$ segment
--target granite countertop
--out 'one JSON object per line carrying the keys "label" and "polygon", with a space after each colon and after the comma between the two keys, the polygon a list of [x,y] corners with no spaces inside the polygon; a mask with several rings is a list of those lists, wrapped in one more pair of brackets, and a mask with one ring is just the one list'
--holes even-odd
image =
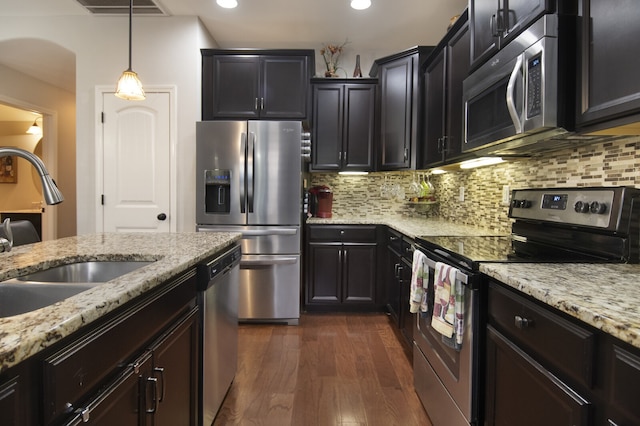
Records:
{"label": "granite countertop", "polygon": [[123,260],[154,261],[153,263],[52,305],[23,314],[0,319],[0,372],[35,354],[102,316],[186,270],[227,247],[240,239],[241,233],[192,232],[188,233],[102,233],[71,237],[16,247],[9,253],[0,253],[0,281],[62,264],[91,260]]}
{"label": "granite countertop", "polygon": [[309,218],[306,223],[309,224],[325,224],[329,225],[344,224],[349,224],[353,225],[362,224],[386,225],[411,238],[415,238],[419,236],[485,236],[500,235],[493,231],[488,229],[465,225],[455,223],[436,218],[423,218],[399,216],[337,216],[335,215],[331,218]]}
{"label": "granite countertop", "polygon": [[638,284],[640,280],[640,264],[568,264],[484,263],[479,267],[482,272],[499,281],[564,312],[586,323],[634,346],[640,349],[640,295]]}

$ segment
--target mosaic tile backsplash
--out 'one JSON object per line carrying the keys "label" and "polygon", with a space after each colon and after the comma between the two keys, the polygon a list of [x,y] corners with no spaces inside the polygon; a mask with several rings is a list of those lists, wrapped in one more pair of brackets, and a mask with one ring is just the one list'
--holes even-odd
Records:
{"label": "mosaic tile backsplash", "polygon": [[[507,216],[509,207],[501,204],[503,186],[508,184],[511,189],[532,187],[625,186],[640,187],[640,137],[635,136],[609,142],[587,145],[583,147],[551,152],[539,157],[512,160],[498,165],[431,176],[430,180],[434,184],[438,203],[434,206],[415,205],[404,200],[411,194],[412,183],[421,172],[406,171],[402,172],[372,173],[366,176],[345,176],[334,173],[315,173],[311,175],[310,186],[326,185],[334,191],[333,212],[335,216],[397,215],[438,217],[458,223],[483,227],[506,233],[510,232],[511,222]],[[392,199],[388,189],[401,188]],[[460,187],[464,187],[464,201],[459,201]]]}

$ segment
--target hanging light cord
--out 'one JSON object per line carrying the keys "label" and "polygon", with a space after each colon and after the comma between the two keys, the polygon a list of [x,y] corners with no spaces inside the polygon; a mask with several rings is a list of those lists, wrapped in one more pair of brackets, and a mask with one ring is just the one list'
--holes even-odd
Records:
{"label": "hanging light cord", "polygon": [[132,71],[132,16],[133,4],[133,0],[130,0],[129,13],[129,64],[128,71]]}

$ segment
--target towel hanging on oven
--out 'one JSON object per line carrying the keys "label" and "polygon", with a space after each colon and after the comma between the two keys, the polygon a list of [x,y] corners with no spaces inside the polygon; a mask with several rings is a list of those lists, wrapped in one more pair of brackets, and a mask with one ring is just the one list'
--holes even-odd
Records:
{"label": "towel hanging on oven", "polygon": [[409,301],[411,313],[427,312],[428,308],[427,297],[427,289],[429,274],[429,269],[427,263],[427,259],[426,255],[418,250],[415,250],[413,254],[411,283],[410,286],[410,294]]}
{"label": "towel hanging on oven", "polygon": [[454,267],[437,261],[435,265],[434,288],[434,305],[431,324],[433,328],[447,338],[454,339],[457,345],[462,344],[464,329],[464,289],[462,283],[455,278],[459,270]]}

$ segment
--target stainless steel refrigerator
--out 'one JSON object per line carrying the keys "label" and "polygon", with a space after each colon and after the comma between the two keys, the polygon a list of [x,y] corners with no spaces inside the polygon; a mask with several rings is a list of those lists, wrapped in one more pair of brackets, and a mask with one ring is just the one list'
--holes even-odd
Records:
{"label": "stainless steel refrigerator", "polygon": [[240,321],[273,321],[298,324],[300,309],[300,278],[302,171],[301,147],[302,125],[297,121],[203,121],[196,124],[197,143],[196,174],[196,218],[198,231],[236,231],[242,233],[238,316]]}

